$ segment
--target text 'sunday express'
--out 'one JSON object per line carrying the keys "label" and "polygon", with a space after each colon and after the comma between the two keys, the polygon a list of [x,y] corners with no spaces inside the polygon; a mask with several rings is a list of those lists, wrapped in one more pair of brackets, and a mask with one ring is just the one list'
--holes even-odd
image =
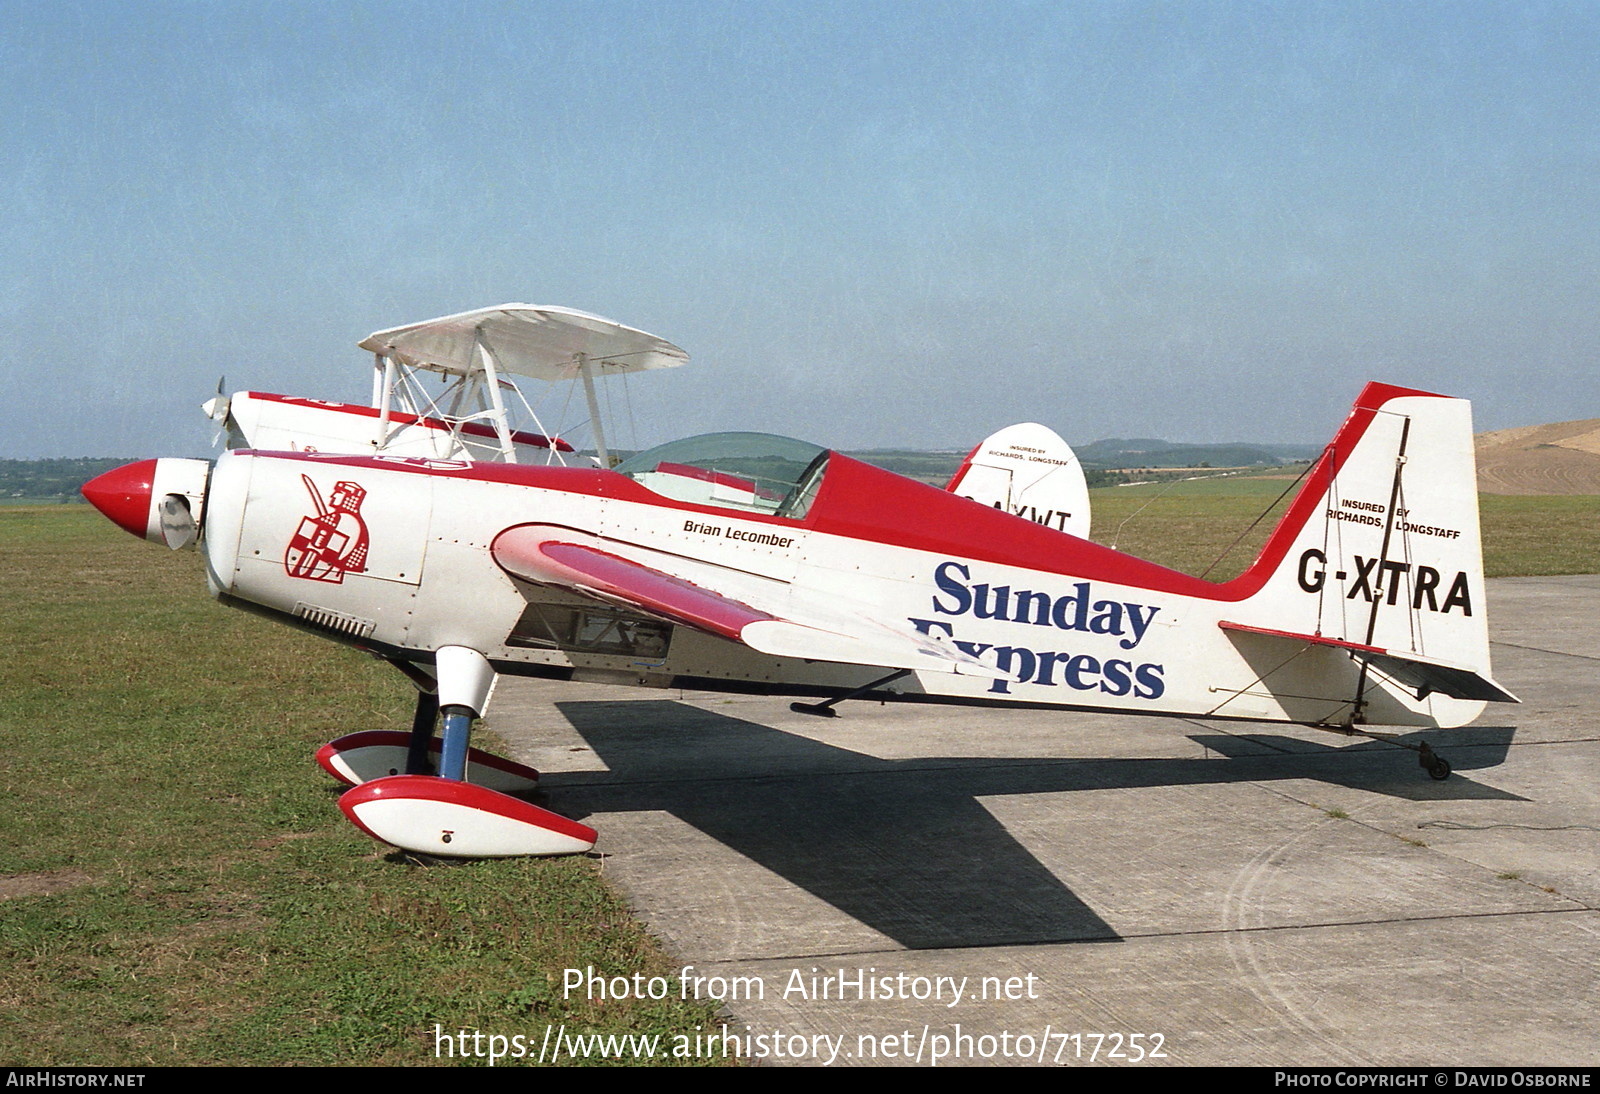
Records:
{"label": "text 'sunday express'", "polygon": [[[1165,691],[1162,664],[1121,657],[1104,658],[1087,653],[975,642],[956,638],[955,627],[948,619],[968,616],[1117,639],[1115,645],[1126,652],[1136,650],[1160,610],[1158,606],[1096,597],[1092,581],[1078,581],[1062,594],[973,581],[972,569],[961,562],[945,561],[935,569],[933,579],[939,591],[931,598],[932,613],[948,618],[910,619],[920,633],[948,636],[959,649],[976,658],[992,650],[999,669],[1014,674],[1018,683],[1066,687],[1080,691],[1155,700]],[[1011,680],[995,680],[989,691],[1008,695]]]}

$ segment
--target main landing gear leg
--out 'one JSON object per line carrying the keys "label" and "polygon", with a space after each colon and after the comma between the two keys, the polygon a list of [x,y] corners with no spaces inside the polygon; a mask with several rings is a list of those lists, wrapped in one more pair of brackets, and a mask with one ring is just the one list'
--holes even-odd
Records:
{"label": "main landing gear leg", "polygon": [[[348,735],[325,745],[317,754],[318,763],[332,776],[351,786],[398,774],[436,775],[442,742],[435,734],[441,708],[435,676],[408,661],[389,661],[414,684],[418,690],[411,731],[366,731]],[[505,793],[525,793],[538,789],[539,773],[535,769],[483,751],[468,748],[465,781]]]}
{"label": "main landing gear leg", "polygon": [[[437,775],[417,774],[391,775],[363,783],[341,796],[340,807],[350,820],[374,838],[409,851],[449,857],[499,857],[566,854],[590,850],[598,836],[592,828],[484,786],[466,781],[470,767],[486,755],[470,748],[471,725],[486,709],[496,676],[483,654],[465,647],[443,647],[435,655],[438,670],[437,709],[443,714],[444,728]],[[424,706],[419,702],[416,724],[422,721]]]}
{"label": "main landing gear leg", "polygon": [[409,737],[405,773],[415,775],[433,773],[431,757],[434,729],[439,717],[438,693],[434,690],[419,690],[414,713],[412,728]]}

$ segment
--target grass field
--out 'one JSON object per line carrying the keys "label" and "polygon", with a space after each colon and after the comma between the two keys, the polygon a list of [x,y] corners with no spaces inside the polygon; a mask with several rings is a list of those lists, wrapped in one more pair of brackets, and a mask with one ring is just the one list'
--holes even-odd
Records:
{"label": "grass field", "polygon": [[[1093,538],[1129,553],[1198,575],[1216,563],[1207,576],[1216,581],[1238,575],[1257,554],[1288,499],[1282,500],[1233,547],[1229,545],[1295,482],[1291,477],[1245,475],[1195,480],[1166,485],[1117,487],[1092,491]],[[1482,495],[1480,505],[1485,572],[1488,577],[1600,573],[1600,495],[1519,497]]]}
{"label": "grass field", "polygon": [[0,585],[8,631],[0,715],[7,745],[0,762],[6,808],[0,815],[0,892],[19,895],[0,901],[0,1064],[412,1064],[432,1061],[434,1026],[536,1038],[553,1022],[579,1031],[672,1033],[712,1022],[704,1005],[567,1002],[561,998],[561,969],[593,965],[609,973],[666,973],[668,962],[604,883],[592,859],[486,861],[429,869],[405,864],[345,822],[336,809],[337,787],[311,761],[318,745],[351,729],[408,725],[407,689],[395,671],[355,653],[217,606],[205,595],[199,557],[139,544],[85,506],[0,511]]}
{"label": "grass field", "polygon": [[[8,634],[0,693],[5,803],[0,832],[0,1065],[409,1064],[433,1061],[435,1026],[535,1038],[551,1023],[582,1031],[671,1034],[715,1023],[709,1008],[674,1002],[592,1004],[560,997],[560,970],[594,965],[608,974],[665,974],[671,967],[585,857],[418,867],[386,852],[339,817],[336,787],[310,761],[320,743],[357,729],[408,725],[407,689],[393,670],[346,650],[214,605],[205,595],[198,556],[140,545],[85,506],[0,509],[0,585]],[[1288,484],[1286,479],[1235,478],[1158,487],[1096,491],[1096,539],[1198,574]],[[1600,571],[1600,498],[1485,498],[1483,515],[1491,574]],[[1210,576],[1236,574],[1268,532],[1266,520]]]}

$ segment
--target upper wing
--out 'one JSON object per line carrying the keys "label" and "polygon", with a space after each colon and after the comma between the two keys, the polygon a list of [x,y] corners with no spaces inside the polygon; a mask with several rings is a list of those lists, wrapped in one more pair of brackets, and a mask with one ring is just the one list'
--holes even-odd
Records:
{"label": "upper wing", "polygon": [[796,619],[793,609],[766,610],[746,594],[737,599],[612,552],[587,535],[554,526],[523,525],[504,530],[491,545],[492,558],[508,573],[525,581],[559,587],[739,642],[766,655],[1011,679],[1010,675],[971,656],[933,635],[819,607],[805,619]]}

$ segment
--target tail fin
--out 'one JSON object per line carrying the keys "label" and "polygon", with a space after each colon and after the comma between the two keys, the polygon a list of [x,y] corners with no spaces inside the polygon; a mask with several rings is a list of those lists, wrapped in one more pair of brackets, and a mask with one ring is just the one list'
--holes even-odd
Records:
{"label": "tail fin", "polygon": [[1466,401],[1374,383],[1368,385],[1250,570],[1230,584],[1244,598],[1223,628],[1343,649],[1362,664],[1353,703],[1355,720],[1380,713],[1371,706],[1385,695],[1414,711],[1429,705],[1439,725],[1461,725],[1477,716],[1485,700],[1516,701],[1491,678],[1470,403]]}
{"label": "tail fin", "polygon": [[1068,444],[1051,429],[1033,422],[1004,427],[981,443],[968,456],[945,489],[950,492],[1080,538],[1087,538],[1090,528],[1090,506],[1085,478],[1079,461]]}

